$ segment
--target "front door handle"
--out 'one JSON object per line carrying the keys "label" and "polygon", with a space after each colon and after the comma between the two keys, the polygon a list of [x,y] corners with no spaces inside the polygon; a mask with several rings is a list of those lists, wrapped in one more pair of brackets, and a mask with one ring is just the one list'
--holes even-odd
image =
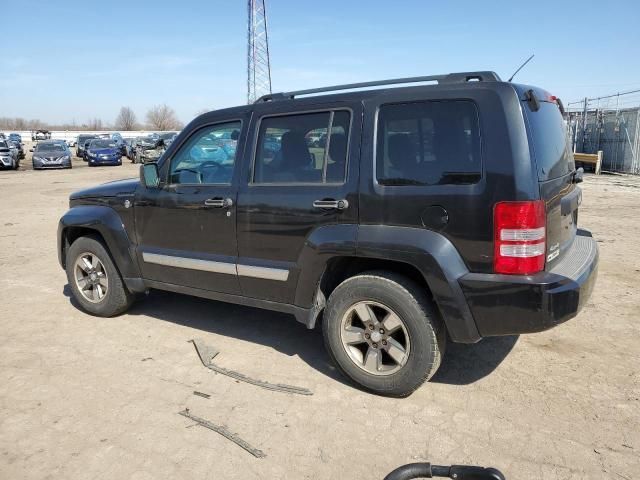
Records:
{"label": "front door handle", "polygon": [[348,208],[349,204],[346,199],[341,199],[339,200],[315,200],[313,203],[313,207],[317,208],[326,209],[331,209],[344,210]]}
{"label": "front door handle", "polygon": [[234,201],[230,198],[211,198],[204,201],[204,205],[208,207],[219,208],[228,208],[232,206]]}

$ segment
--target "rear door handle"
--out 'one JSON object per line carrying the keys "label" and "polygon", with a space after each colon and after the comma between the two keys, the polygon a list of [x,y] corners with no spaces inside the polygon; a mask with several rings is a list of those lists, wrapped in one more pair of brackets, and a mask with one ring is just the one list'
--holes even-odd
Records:
{"label": "rear door handle", "polygon": [[344,210],[348,208],[349,204],[346,199],[341,199],[339,200],[315,200],[313,203],[313,207],[317,208],[326,209],[331,209]]}
{"label": "rear door handle", "polygon": [[204,201],[204,205],[208,207],[219,208],[228,208],[232,206],[234,201],[230,198],[211,198]]}

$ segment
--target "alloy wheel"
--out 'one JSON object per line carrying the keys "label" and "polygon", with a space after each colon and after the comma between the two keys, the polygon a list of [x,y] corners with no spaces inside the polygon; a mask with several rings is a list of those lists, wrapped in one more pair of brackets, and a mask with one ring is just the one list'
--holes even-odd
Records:
{"label": "alloy wheel", "polygon": [[380,303],[372,301],[361,301],[351,306],[342,317],[340,334],[343,347],[355,365],[372,375],[390,375],[400,370],[407,362],[410,351],[410,341],[407,329],[401,318],[390,308]]}
{"label": "alloy wheel", "polygon": [[77,287],[82,296],[88,301],[94,303],[99,303],[105,298],[108,292],[108,276],[105,268],[98,256],[93,253],[85,252],[78,256],[74,268],[74,275]]}

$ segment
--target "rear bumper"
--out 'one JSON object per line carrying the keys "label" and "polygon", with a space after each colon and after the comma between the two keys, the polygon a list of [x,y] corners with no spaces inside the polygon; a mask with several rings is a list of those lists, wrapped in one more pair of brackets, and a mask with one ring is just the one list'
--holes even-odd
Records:
{"label": "rear bumper", "polygon": [[598,245],[587,230],[579,230],[572,246],[562,259],[551,270],[530,276],[518,276],[470,273],[461,277],[459,281],[479,331],[482,337],[540,332],[551,328],[576,316],[585,304],[591,294],[597,277],[598,257]]}

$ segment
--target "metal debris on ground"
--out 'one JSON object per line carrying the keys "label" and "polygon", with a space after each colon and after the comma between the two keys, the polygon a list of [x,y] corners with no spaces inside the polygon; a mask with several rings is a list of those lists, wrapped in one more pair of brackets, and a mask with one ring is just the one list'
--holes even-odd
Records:
{"label": "metal debris on ground", "polygon": [[197,352],[204,366],[218,373],[228,376],[237,380],[270,390],[303,395],[311,395],[314,393],[305,388],[281,384],[274,384],[264,381],[251,378],[241,373],[223,368],[211,362],[220,352],[214,348],[207,345],[200,339],[190,340],[194,345]]}
{"label": "metal debris on ground", "polygon": [[204,398],[209,399],[211,396],[212,395],[201,392],[197,391],[193,391],[193,394],[197,396],[203,397]]}
{"label": "metal debris on ground", "polygon": [[236,444],[257,458],[262,458],[266,457],[266,454],[260,450],[253,447],[236,434],[230,432],[225,426],[217,425],[209,421],[193,415],[190,413],[188,409],[183,410],[185,411],[177,412],[181,415],[194,421],[198,424],[215,432],[223,436]]}

